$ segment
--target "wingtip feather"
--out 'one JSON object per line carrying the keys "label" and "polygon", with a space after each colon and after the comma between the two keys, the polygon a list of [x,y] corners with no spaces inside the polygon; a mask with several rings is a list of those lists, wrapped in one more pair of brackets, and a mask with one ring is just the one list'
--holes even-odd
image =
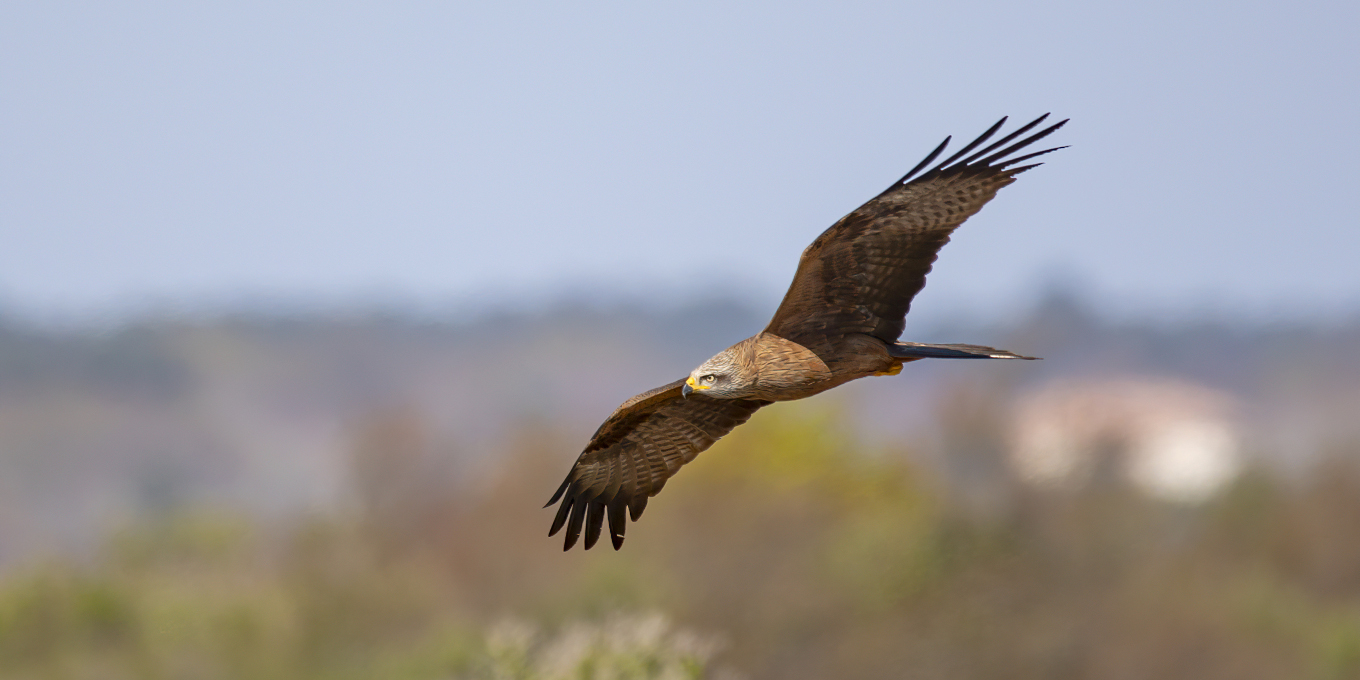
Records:
{"label": "wingtip feather", "polygon": [[569,498],[559,509],[556,514],[550,529],[549,537],[553,536],[561,530],[567,519],[570,509],[573,504]]}
{"label": "wingtip feather", "polygon": [[615,550],[619,550],[623,542],[626,529],[625,502],[621,499],[616,498],[607,505],[607,515],[611,539]]}
{"label": "wingtip feather", "polygon": [[1065,125],[1071,119],[1065,119],[1015,143],[977,162],[985,166],[989,166],[993,163],[1050,135]]}
{"label": "wingtip feather", "polygon": [[564,551],[569,550],[575,545],[580,536],[585,513],[583,503],[579,501],[573,503],[564,540]]}
{"label": "wingtip feather", "polygon": [[639,494],[630,501],[628,508],[631,519],[635,522],[641,517],[647,505],[648,497],[644,494]]}
{"label": "wingtip feather", "polygon": [[543,507],[546,508],[551,506],[559,501],[569,486],[570,482],[570,477],[562,483],[562,484]]}
{"label": "wingtip feather", "polygon": [[600,537],[604,518],[603,516],[604,504],[598,501],[591,501],[587,507],[587,514],[585,522],[585,532],[584,549],[588,550],[594,547]]}
{"label": "wingtip feather", "polygon": [[969,153],[973,149],[983,143],[1000,129],[1008,121],[1008,116],[1004,116],[989,128],[977,138],[968,144],[937,166],[935,170],[941,170],[949,166],[955,161]]}
{"label": "wingtip feather", "polygon": [[[1008,160],[1003,163],[992,166],[997,169],[1004,169],[1012,165],[1044,155],[1062,149],[1069,148],[1065,145],[1063,146],[1055,147],[1032,153]],[[1041,164],[1034,164],[1026,167],[1033,167]]]}
{"label": "wingtip feather", "polygon": [[927,166],[944,151],[952,139],[952,135],[946,137],[929,155],[887,189],[889,191],[908,182],[911,178]]}
{"label": "wingtip feather", "polygon": [[963,160],[960,164],[965,166],[974,163],[978,159],[987,155],[994,150],[1003,146],[1039,124],[1046,119],[1049,114],[1045,114],[1009,133],[1005,136]]}

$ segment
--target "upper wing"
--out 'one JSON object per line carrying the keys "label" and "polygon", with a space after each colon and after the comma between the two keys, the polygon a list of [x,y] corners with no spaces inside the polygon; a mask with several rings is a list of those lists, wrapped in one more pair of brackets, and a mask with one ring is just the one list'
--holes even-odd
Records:
{"label": "upper wing", "polygon": [[1048,113],[968,157],[963,157],[990,138],[1006,121],[1005,117],[972,143],[915,179],[910,179],[939,156],[951,139],[947,139],[901,180],[827,229],[804,252],[790,288],[766,330],[815,350],[834,346],[834,337],[852,333],[871,334],[891,344],[900,336],[911,300],[924,287],[926,274],[953,230],[992,199],[1000,188],[1012,183],[1017,175],[1039,164],[1012,166],[1063,146],[1008,159],[1013,154],[1065,125],[1066,119],[1006,147],[1006,145],[1046,120]]}
{"label": "upper wing", "polygon": [[585,523],[585,549],[591,548],[599,538],[606,511],[612,542],[616,550],[623,544],[625,529],[624,508],[628,509],[634,522],[640,517],[650,496],[655,496],[679,469],[770,401],[711,398],[696,392],[686,398],[681,395],[682,379],[636,396],[624,403],[601,425],[548,505],[563,500],[549,533],[552,537],[566,524],[565,551],[574,546]]}

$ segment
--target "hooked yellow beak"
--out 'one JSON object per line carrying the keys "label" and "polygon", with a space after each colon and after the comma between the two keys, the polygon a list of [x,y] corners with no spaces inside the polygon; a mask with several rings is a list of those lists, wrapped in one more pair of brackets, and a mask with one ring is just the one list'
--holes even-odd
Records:
{"label": "hooked yellow beak", "polygon": [[682,396],[685,397],[689,396],[693,391],[710,389],[712,386],[698,384],[692,376],[691,376],[686,379],[685,384],[682,388]]}

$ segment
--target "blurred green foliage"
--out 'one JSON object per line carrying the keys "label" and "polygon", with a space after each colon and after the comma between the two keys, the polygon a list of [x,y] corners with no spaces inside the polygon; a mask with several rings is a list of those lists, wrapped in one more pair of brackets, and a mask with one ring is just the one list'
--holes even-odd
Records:
{"label": "blurred green foliage", "polygon": [[662,616],[614,616],[598,622],[576,623],[548,634],[525,622],[500,622],[483,631],[444,598],[447,580],[415,562],[393,561],[363,548],[363,538],[328,525],[309,526],[283,543],[264,540],[247,525],[206,517],[190,517],[118,537],[97,567],[50,563],[8,575],[0,592],[0,674],[17,678],[432,678],[463,677],[520,679],[579,678],[700,678],[714,644],[682,631],[673,630]]}
{"label": "blurred green foliage", "polygon": [[[1339,463],[1307,479],[1285,481],[1254,473],[1203,507],[1166,506],[1111,482],[1067,493],[1040,493],[1011,482],[985,508],[970,503],[900,447],[861,443],[831,401],[768,408],[682,472],[631,529],[624,550],[561,553],[559,541],[544,536],[552,512],[540,509],[578,445],[543,427],[526,426],[504,449],[497,473],[453,486],[431,484],[440,449],[408,413],[374,421],[355,434],[356,507],[328,517],[280,523],[187,511],[123,531],[93,555],[32,564],[0,575],[0,678],[137,678],[699,678],[734,672],[756,678],[1290,678],[1340,680],[1360,674],[1360,474]],[[985,408],[941,418],[957,427],[953,454],[996,467]]]}

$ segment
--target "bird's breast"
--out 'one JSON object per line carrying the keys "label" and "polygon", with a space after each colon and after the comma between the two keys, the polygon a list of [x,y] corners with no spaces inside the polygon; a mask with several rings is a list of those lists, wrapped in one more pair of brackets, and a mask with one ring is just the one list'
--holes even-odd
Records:
{"label": "bird's breast", "polygon": [[754,366],[757,372],[757,397],[775,401],[787,401],[811,396],[834,386],[833,373],[822,359],[810,350],[799,344],[772,334],[760,334],[754,344]]}

